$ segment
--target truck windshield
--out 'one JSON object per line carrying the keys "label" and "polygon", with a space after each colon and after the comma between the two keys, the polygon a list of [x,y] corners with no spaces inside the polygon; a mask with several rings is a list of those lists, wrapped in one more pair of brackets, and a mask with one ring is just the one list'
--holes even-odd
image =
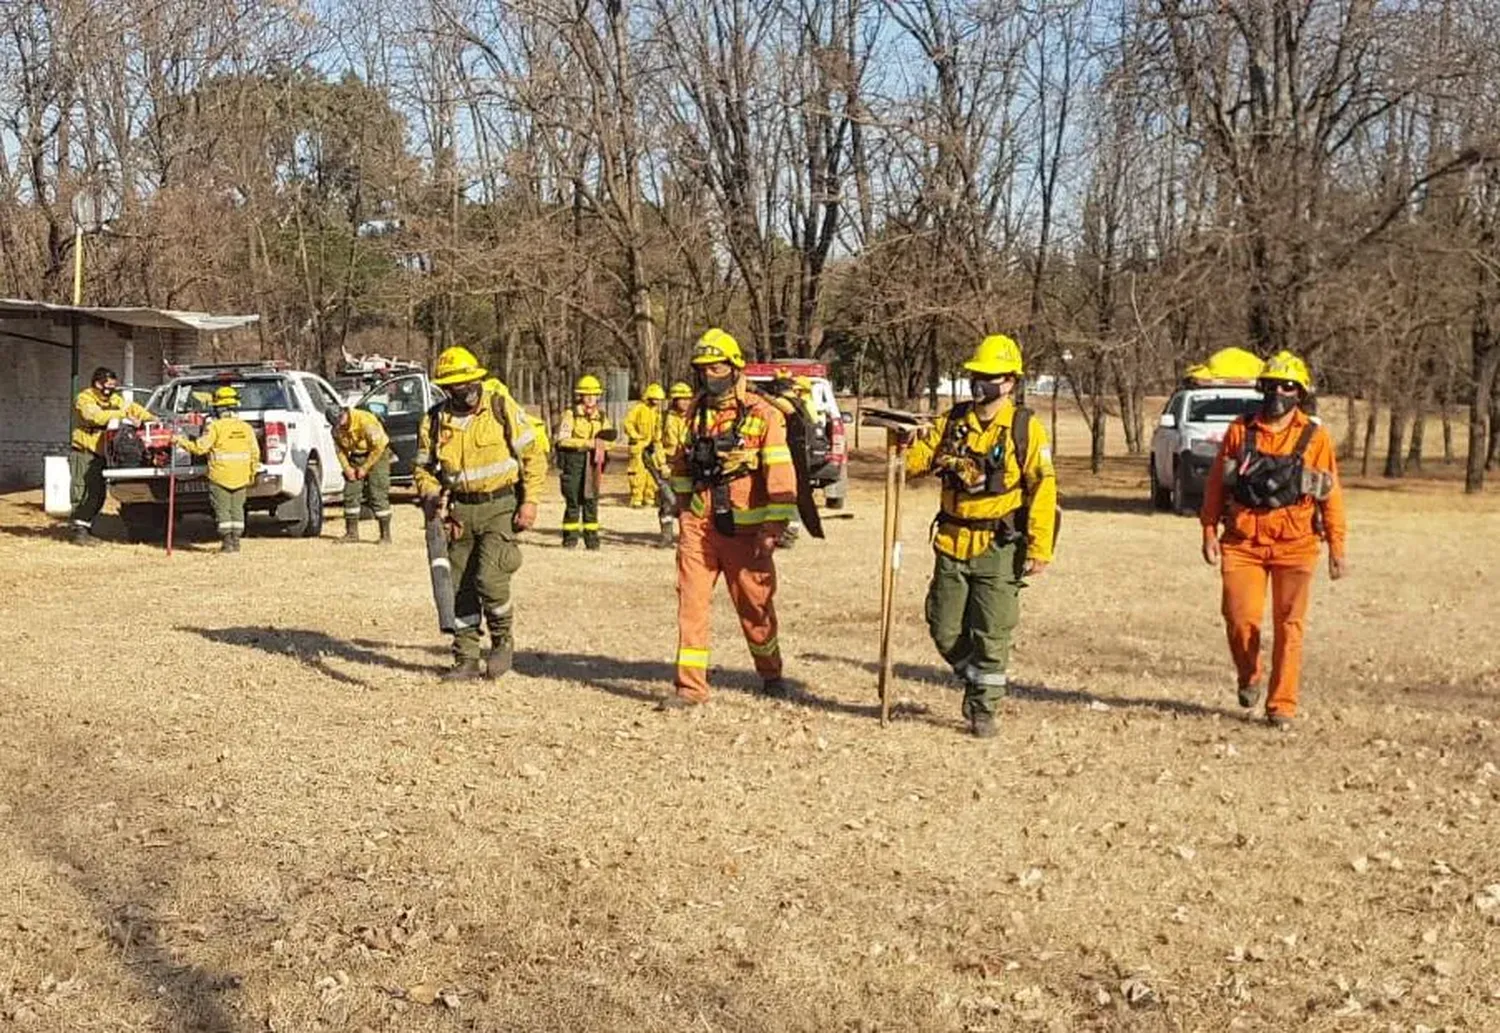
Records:
{"label": "truck windshield", "polygon": [[280,410],[289,408],[284,379],[279,378],[179,381],[163,386],[153,397],[148,407],[154,412],[186,413],[211,411],[213,393],[222,387],[229,386],[237,390],[240,400],[239,409],[246,411]]}
{"label": "truck windshield", "polygon": [[1228,423],[1241,416],[1250,414],[1260,407],[1261,398],[1257,395],[1251,396],[1226,396],[1190,399],[1187,421],[1193,423]]}

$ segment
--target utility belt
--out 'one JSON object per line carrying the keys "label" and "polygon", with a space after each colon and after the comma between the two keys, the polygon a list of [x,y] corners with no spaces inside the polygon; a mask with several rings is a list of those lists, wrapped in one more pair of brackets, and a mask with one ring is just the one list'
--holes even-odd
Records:
{"label": "utility belt", "polygon": [[955,527],[975,532],[988,532],[1002,538],[1005,543],[1019,540],[1025,537],[1024,531],[1020,529],[1018,518],[1022,511],[1018,509],[1001,517],[991,518],[966,518],[940,511],[934,519],[932,527],[934,531],[940,525]]}
{"label": "utility belt", "polygon": [[470,505],[481,504],[507,498],[516,498],[519,503],[520,498],[519,483],[492,491],[484,492],[473,492],[453,491],[450,497],[453,501],[463,504]]}

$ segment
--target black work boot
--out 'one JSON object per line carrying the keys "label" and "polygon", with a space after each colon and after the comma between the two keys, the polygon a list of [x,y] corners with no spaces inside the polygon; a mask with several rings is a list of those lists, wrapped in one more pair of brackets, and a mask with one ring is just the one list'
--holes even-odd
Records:
{"label": "black work boot", "polygon": [[658,547],[665,549],[675,547],[675,536],[672,524],[663,522],[661,525],[660,538],[659,536]]}
{"label": "black work boot", "polygon": [[655,711],[665,713],[678,712],[690,710],[700,705],[675,693],[660,700],[655,707]]}
{"label": "black work boot", "polygon": [[514,655],[513,643],[507,642],[502,645],[492,647],[486,659],[485,668],[485,677],[492,680],[497,679],[512,670]]}
{"label": "black work boot", "polygon": [[579,543],[579,537],[576,533],[564,532],[562,540],[562,547],[566,549],[572,549],[577,547]]}
{"label": "black work boot", "polygon": [[221,537],[221,547],[220,552],[224,554],[233,553],[235,550],[233,542],[233,536],[230,534],[226,534]]}
{"label": "black work boot", "polygon": [[1238,688],[1238,702],[1241,707],[1247,709],[1254,708],[1260,700],[1262,689],[1261,683],[1257,682]]}
{"label": "black work boot", "polygon": [[980,706],[977,700],[972,702],[966,699],[963,706],[963,713],[968,722],[970,734],[975,738],[986,739],[996,737],[997,731],[994,716]]}
{"label": "black work boot", "polygon": [[590,551],[598,551],[601,547],[600,535],[596,532],[585,532],[584,537],[584,543],[586,548]]}
{"label": "black work boot", "polygon": [[477,680],[483,677],[484,673],[479,660],[475,659],[464,659],[455,661],[453,666],[446,671],[439,677],[442,682],[460,682]]}
{"label": "black work boot", "polygon": [[359,521],[357,518],[351,519],[346,517],[344,521],[345,525],[345,531],[343,537],[335,540],[339,543],[357,543],[359,540]]}
{"label": "black work boot", "polygon": [[71,537],[72,544],[80,546],[91,546],[97,543],[92,536],[89,528],[80,526],[72,528]]}
{"label": "black work boot", "polygon": [[387,516],[378,518],[379,532],[378,544],[383,545],[389,545],[393,543],[391,532],[391,517]]}

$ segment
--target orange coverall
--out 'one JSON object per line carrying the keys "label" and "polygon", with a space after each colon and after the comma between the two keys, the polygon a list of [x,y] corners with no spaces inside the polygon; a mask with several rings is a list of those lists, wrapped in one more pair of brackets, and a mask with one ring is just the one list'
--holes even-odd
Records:
{"label": "orange coverall", "polygon": [[[1332,557],[1344,558],[1347,527],[1334,443],[1326,427],[1316,428],[1303,454],[1305,468],[1331,474],[1332,484],[1326,499],[1318,501],[1305,496],[1289,506],[1261,511],[1238,504],[1224,483],[1225,464],[1234,465],[1242,454],[1248,432],[1256,433],[1256,447],[1263,455],[1291,454],[1311,417],[1296,409],[1289,423],[1279,432],[1266,428],[1258,415],[1230,425],[1207,480],[1200,520],[1207,538],[1223,524],[1221,540],[1222,605],[1229,645],[1242,689],[1262,681],[1260,646],[1267,582],[1271,585],[1274,635],[1266,711],[1269,716],[1293,717],[1297,710],[1305,616],[1320,550],[1319,539],[1326,538]],[[1314,518],[1321,512],[1321,533]]]}
{"label": "orange coverall", "polygon": [[[674,491],[678,499],[681,530],[677,548],[678,632],[675,685],[678,696],[695,704],[707,700],[712,593],[720,574],[724,576],[758,674],[765,680],[781,677],[782,665],[774,603],[776,576],[773,554],[776,540],[796,513],[796,475],[787,443],[784,417],[773,405],[748,391],[742,377],[733,394],[701,411],[705,403],[698,401],[686,417],[688,437],[670,458]],[[714,527],[710,487],[694,482],[689,462],[694,439],[730,433],[738,422],[740,446],[723,457],[725,471],[747,471],[727,483],[736,532],[728,536]]]}

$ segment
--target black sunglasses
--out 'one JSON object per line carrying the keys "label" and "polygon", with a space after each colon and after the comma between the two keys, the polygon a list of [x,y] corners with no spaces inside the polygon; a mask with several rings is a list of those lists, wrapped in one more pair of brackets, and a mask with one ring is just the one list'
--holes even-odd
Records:
{"label": "black sunglasses", "polygon": [[1301,385],[1293,381],[1275,380],[1267,380],[1262,383],[1266,385],[1266,390],[1284,394],[1300,394],[1302,390]]}

